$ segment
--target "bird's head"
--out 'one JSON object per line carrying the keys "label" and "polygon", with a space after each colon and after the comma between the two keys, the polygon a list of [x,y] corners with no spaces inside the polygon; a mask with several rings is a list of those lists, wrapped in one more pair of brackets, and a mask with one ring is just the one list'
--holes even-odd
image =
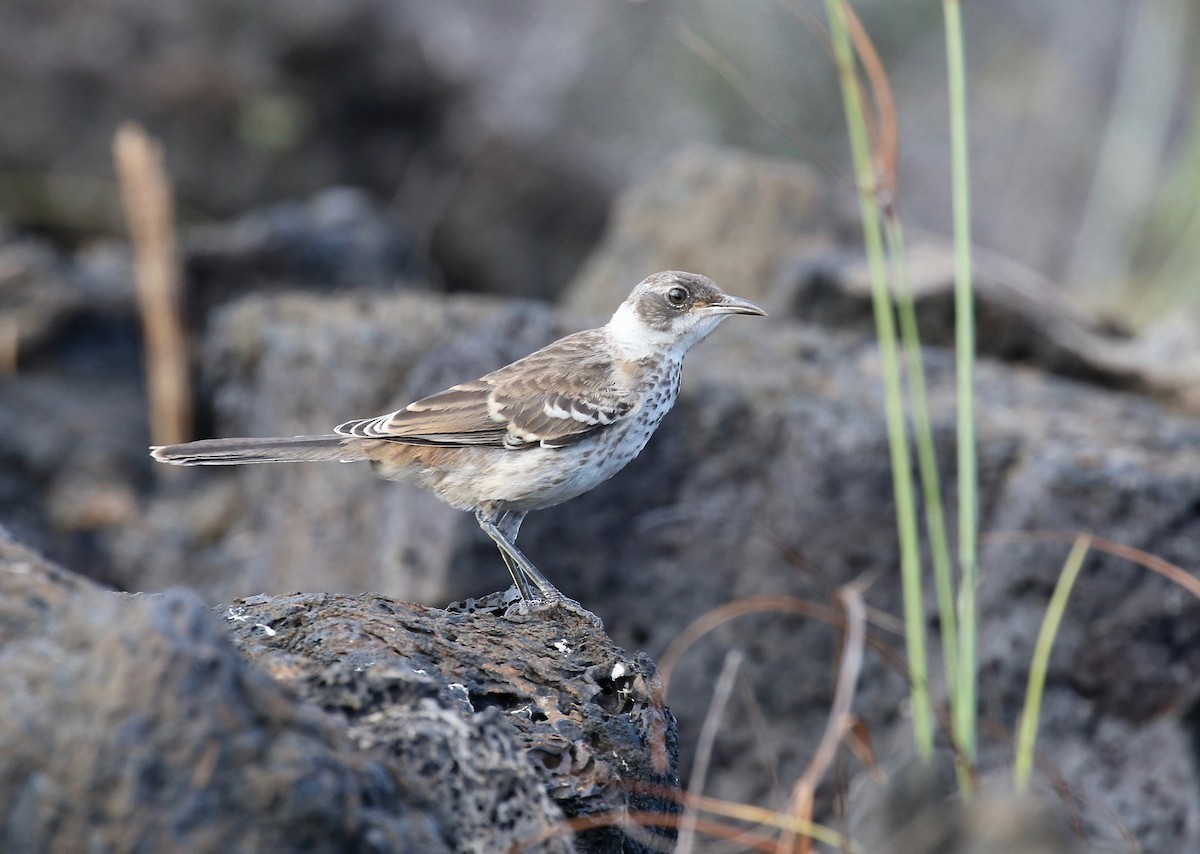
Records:
{"label": "bird's head", "polygon": [[674,352],[680,356],[710,333],[725,318],[734,314],[766,316],[766,312],[754,302],[727,294],[705,276],[681,271],[667,271],[651,275],[636,286],[614,315],[608,326],[617,344],[632,356],[639,353],[647,355]]}

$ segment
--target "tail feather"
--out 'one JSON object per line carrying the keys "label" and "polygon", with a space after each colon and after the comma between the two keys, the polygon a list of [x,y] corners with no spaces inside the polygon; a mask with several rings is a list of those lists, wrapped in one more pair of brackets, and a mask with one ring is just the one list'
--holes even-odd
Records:
{"label": "tail feather", "polygon": [[326,435],[268,438],[230,438],[201,440],[182,444],[151,447],[151,456],[159,461],[176,465],[230,465],[260,463],[318,461],[339,461],[346,462],[367,460],[361,442],[341,435]]}

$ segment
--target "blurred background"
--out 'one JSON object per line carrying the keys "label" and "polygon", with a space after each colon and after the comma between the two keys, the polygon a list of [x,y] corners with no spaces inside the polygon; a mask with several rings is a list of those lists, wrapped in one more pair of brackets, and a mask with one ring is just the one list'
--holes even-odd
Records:
{"label": "blurred background", "polygon": [[[118,122],[137,119],[164,142],[185,228],[223,220],[271,202],[302,200],[331,185],[354,186],[404,222],[444,287],[550,298],[563,289],[600,233],[613,195],[687,143],[707,142],[845,168],[844,121],[820,27],[822,5],[808,0],[729,2],[547,2],[512,0],[486,4],[353,0],[291,0],[287,2],[8,0],[0,7],[0,211],[11,226],[76,246],[123,230],[112,181],[111,139]],[[1100,304],[1156,311],[1152,295],[1180,293],[1196,265],[1200,150],[1196,129],[1198,12],[1188,0],[1016,0],[1004,3],[966,3],[976,240]],[[886,63],[896,92],[901,134],[901,204],[909,227],[945,233],[949,226],[945,75],[940,4],[926,0],[866,0],[856,5]],[[807,152],[763,116],[767,112],[807,139]]]}

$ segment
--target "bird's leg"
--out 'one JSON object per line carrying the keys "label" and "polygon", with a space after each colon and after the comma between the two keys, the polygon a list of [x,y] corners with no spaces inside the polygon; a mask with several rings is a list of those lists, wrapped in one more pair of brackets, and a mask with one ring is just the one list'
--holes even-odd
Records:
{"label": "bird's leg", "polygon": [[[479,509],[476,513],[476,519],[481,528],[499,548],[506,565],[523,599],[530,601],[536,598],[551,600],[563,600],[563,596],[536,568],[528,558],[515,546],[514,541],[525,514],[509,511],[487,513]],[[537,588],[538,597],[533,596],[530,583]]]}
{"label": "bird's leg", "polygon": [[[525,514],[513,514],[510,510],[497,513],[486,514],[490,520],[494,522],[502,537],[510,543],[514,543],[522,520]],[[522,600],[530,602],[534,598],[526,576],[515,563],[504,548],[500,546],[500,553],[507,569]],[[499,546],[499,542],[492,537],[493,541]],[[476,513],[477,521],[480,513]],[[480,520],[481,527],[485,524]],[[515,518],[510,521],[510,516]]]}
{"label": "bird's leg", "polygon": [[[518,531],[525,514],[512,511],[503,511],[495,520],[496,527],[507,542],[515,547],[515,543]],[[499,550],[508,571],[523,601],[530,601],[534,598],[526,576],[514,562],[505,548],[500,546]]]}
{"label": "bird's leg", "polygon": [[522,599],[529,602],[534,598],[525,575],[513,562],[507,551],[502,547],[500,547],[500,553],[508,571]]}

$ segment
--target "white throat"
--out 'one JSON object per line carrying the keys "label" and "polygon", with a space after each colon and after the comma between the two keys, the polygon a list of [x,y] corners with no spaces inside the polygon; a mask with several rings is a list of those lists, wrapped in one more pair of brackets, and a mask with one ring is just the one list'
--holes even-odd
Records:
{"label": "white throat", "polygon": [[[625,359],[634,360],[663,355],[672,350],[681,342],[668,330],[659,330],[648,327],[638,316],[631,302],[627,301],[621,304],[607,325],[617,355]],[[686,351],[686,346],[679,355]]]}

